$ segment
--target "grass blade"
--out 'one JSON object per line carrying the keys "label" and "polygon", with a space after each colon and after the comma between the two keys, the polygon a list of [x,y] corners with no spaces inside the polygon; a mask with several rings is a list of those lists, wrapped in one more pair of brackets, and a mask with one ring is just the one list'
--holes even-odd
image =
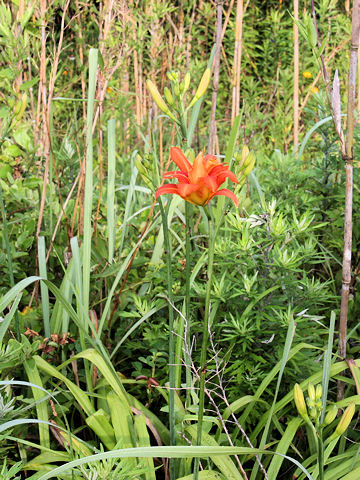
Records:
{"label": "grass blade", "polygon": [[47,402],[40,402],[44,395],[42,391],[43,387],[42,383],[37,366],[34,359],[32,358],[24,361],[24,365],[26,373],[30,383],[34,384],[42,388],[39,389],[32,387],[32,392],[35,402],[39,402],[36,406],[36,410],[38,419],[45,423],[39,424],[39,434],[40,444],[46,448],[50,448],[50,440],[49,427],[46,423],[49,419],[47,406]]}
{"label": "grass blade", "polygon": [[336,316],[333,310],[330,317],[330,326],[329,330],[328,345],[324,357],[323,373],[322,380],[322,387],[323,391],[322,398],[322,411],[320,421],[322,423],[324,422],[326,405],[327,400],[328,388],[330,376],[332,353],[334,335],[335,325],[335,320]]}
{"label": "grass blade", "polygon": [[108,172],[107,195],[107,219],[108,241],[108,261],[110,265],[113,260],[115,248],[115,166],[116,162],[115,147],[115,119],[108,120]]}
{"label": "grass blade", "polygon": [[[42,280],[40,283],[42,309],[43,315],[44,329],[45,337],[50,338],[51,331],[50,330],[50,317],[49,313],[50,309],[49,302],[49,294],[48,289],[45,283]],[[38,251],[39,273],[41,278],[47,279],[46,255],[45,250],[45,239],[43,236],[39,236],[38,241]]]}
{"label": "grass blade", "polygon": [[86,128],[86,154],[85,177],[84,208],[84,216],[83,255],[83,299],[85,311],[89,312],[90,271],[91,263],[91,251],[92,223],[91,219],[92,213],[93,189],[93,138],[92,134],[94,102],[96,83],[96,77],[98,57],[98,50],[91,48],[89,54],[89,73],[88,96]]}

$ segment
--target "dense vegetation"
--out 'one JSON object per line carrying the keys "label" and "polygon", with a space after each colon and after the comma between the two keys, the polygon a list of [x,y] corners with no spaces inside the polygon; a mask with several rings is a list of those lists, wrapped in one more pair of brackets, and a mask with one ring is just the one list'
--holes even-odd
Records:
{"label": "dense vegetation", "polygon": [[[353,409],[360,404],[360,373],[357,288],[360,263],[358,125],[354,133],[354,191],[352,260],[346,362],[337,353],[344,239],[345,167],[320,60],[311,43],[311,1],[299,1],[300,59],[294,74],[294,3],[287,1],[122,1],[21,0],[0,2],[0,271],[0,391],[1,479],[208,479],[358,479],[360,474],[359,437]],[[322,54],[330,79],[339,74],[342,113],[346,112],[352,12],[348,1],[318,0],[315,5]],[[181,168],[177,180],[199,185],[174,147],[180,148],[193,166],[200,151],[217,155],[201,166],[213,175],[213,162],[223,162],[236,175],[223,184],[238,200],[216,196],[208,202],[196,202],[191,194],[154,196],[162,184],[177,183],[168,172]],[[201,187],[213,195],[213,183]],[[221,50],[214,41],[221,34]]]}

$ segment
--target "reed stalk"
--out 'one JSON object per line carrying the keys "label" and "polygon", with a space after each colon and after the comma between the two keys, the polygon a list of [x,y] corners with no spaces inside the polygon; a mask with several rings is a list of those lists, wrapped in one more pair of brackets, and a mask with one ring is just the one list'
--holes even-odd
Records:
{"label": "reed stalk", "polygon": [[235,35],[235,49],[234,54],[233,77],[232,106],[231,119],[231,125],[233,125],[235,118],[239,115],[240,109],[240,80],[241,68],[242,46],[243,14],[244,16],[243,0],[237,0],[236,20]]}
{"label": "reed stalk", "polygon": [[220,63],[221,54],[222,38],[222,17],[223,1],[219,0],[217,2],[217,16],[216,39],[216,49],[214,61],[213,89],[212,98],[211,114],[209,132],[209,138],[208,153],[212,155],[214,154],[214,148],[216,136],[216,116],[217,96],[219,85]]}
{"label": "reed stalk", "polygon": [[293,121],[294,125],[293,128],[294,146],[295,150],[299,141],[299,31],[297,22],[299,21],[299,4],[298,0],[294,0],[294,20],[293,26],[294,48],[293,52],[294,56],[294,79],[293,102]]}
{"label": "reed stalk", "polygon": [[348,83],[347,125],[346,126],[346,145],[345,152],[342,156],[345,166],[346,178],[345,201],[344,247],[343,258],[341,303],[339,326],[339,354],[342,359],[346,357],[347,326],[348,314],[349,294],[351,279],[352,237],[352,215],[353,193],[353,168],[354,154],[353,150],[354,138],[354,128],[355,120],[354,116],[355,102],[357,64],[359,45],[360,19],[360,0],[354,0],[352,16],[352,29]]}

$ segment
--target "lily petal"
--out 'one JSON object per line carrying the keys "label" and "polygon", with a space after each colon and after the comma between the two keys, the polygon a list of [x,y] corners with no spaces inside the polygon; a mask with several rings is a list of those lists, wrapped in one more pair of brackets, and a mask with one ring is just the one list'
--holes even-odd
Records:
{"label": "lily petal", "polygon": [[228,178],[233,182],[238,184],[239,182],[237,178],[234,173],[228,170],[218,174],[216,179],[218,183],[218,185],[222,185],[220,184],[224,183],[225,179]]}
{"label": "lily petal", "polygon": [[196,183],[202,178],[208,175],[205,165],[203,154],[201,151],[195,159],[191,170],[189,173],[189,178],[192,183]]}
{"label": "lily petal", "polygon": [[191,169],[192,167],[190,163],[185,156],[181,149],[177,147],[172,147],[170,150],[170,155],[173,162],[179,167],[181,171],[188,173]]}
{"label": "lily petal", "polygon": [[187,196],[200,189],[200,186],[195,184],[180,184],[178,185],[177,186],[179,195],[183,198],[186,199]]}
{"label": "lily petal", "polygon": [[158,188],[155,193],[155,199],[157,199],[160,195],[167,194],[176,194],[180,195],[179,191],[178,190],[178,185],[170,184],[166,185],[164,185]]}
{"label": "lily petal", "polygon": [[190,183],[187,174],[177,171],[175,172],[169,172],[163,175],[164,179],[169,179],[176,178],[181,183]]}
{"label": "lily petal", "polygon": [[216,178],[211,175],[207,176],[202,179],[203,182],[211,191],[213,193],[218,189],[222,182],[220,184],[217,180],[217,178]]}
{"label": "lily petal", "polygon": [[237,198],[233,192],[227,189],[220,189],[222,190],[218,190],[213,196],[218,196],[222,195],[227,197],[231,199],[234,203],[237,208],[239,203]]}

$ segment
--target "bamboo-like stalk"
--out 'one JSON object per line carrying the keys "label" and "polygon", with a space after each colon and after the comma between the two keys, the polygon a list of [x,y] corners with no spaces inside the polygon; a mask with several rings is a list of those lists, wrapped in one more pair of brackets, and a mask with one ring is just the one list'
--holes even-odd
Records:
{"label": "bamboo-like stalk", "polygon": [[243,4],[243,0],[237,0],[236,24],[235,31],[235,49],[234,54],[233,77],[232,106],[231,119],[231,124],[233,124],[235,119],[239,114],[240,110],[240,81],[241,67],[242,45],[243,13],[244,15]]}
{"label": "bamboo-like stalk", "polygon": [[208,153],[212,155],[214,154],[214,149],[216,133],[216,116],[217,96],[219,84],[220,64],[221,52],[222,30],[222,15],[223,1],[219,0],[217,2],[217,16],[216,39],[216,49],[214,61],[213,89],[212,98],[211,116],[210,120],[209,135],[209,140]]}
{"label": "bamboo-like stalk", "polygon": [[294,7],[294,19],[293,28],[294,48],[293,52],[294,58],[294,73],[293,108],[293,121],[294,125],[293,127],[294,149],[298,145],[299,137],[299,31],[297,23],[295,23],[299,21],[299,4],[298,0],[294,0],[293,9]]}
{"label": "bamboo-like stalk", "polygon": [[358,50],[357,69],[357,110],[359,113],[360,109],[360,50]]}
{"label": "bamboo-like stalk", "polygon": [[352,29],[348,86],[347,124],[346,133],[346,154],[342,156],[345,163],[346,179],[345,202],[344,248],[342,278],[342,289],[339,328],[339,355],[344,359],[346,355],[347,325],[348,313],[349,293],[351,278],[352,238],[352,214],[353,192],[353,165],[354,155],[353,151],[354,133],[354,125],[355,121],[354,116],[355,102],[356,82],[357,62],[359,46],[360,18],[360,0],[354,0],[352,16]]}
{"label": "bamboo-like stalk", "polygon": [[42,151],[41,153],[45,159],[45,163],[41,198],[39,214],[36,232],[36,237],[37,239],[40,233],[45,203],[49,171],[49,139],[47,117],[47,96],[46,73],[46,22],[47,0],[41,0],[40,3],[41,31],[41,48],[40,61],[39,84],[39,92],[37,116],[37,122],[40,126],[40,117],[42,117],[42,128],[41,141]]}
{"label": "bamboo-like stalk", "polygon": [[[79,3],[79,0],[75,0],[76,10],[79,14],[75,16],[76,21],[78,26],[77,37],[79,41],[77,46],[79,54],[80,66],[83,67],[84,65],[84,61],[83,38],[83,31],[82,26],[83,24],[81,16],[81,11]],[[85,99],[86,97],[86,83],[85,76],[83,68],[81,68],[80,75],[81,82],[82,98]],[[86,103],[82,102],[83,121],[86,122]]]}

